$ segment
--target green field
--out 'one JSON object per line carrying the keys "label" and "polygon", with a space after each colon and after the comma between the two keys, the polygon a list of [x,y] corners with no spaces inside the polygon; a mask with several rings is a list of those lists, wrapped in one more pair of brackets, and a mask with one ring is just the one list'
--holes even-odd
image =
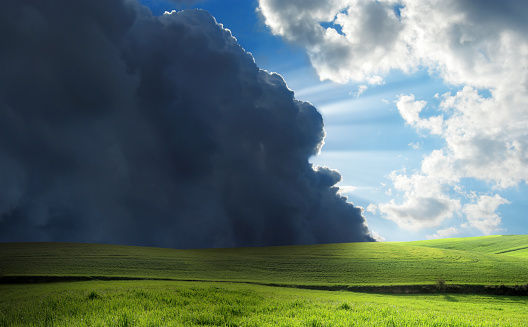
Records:
{"label": "green field", "polygon": [[489,236],[489,237],[411,242],[356,243],[254,248],[184,250],[108,245],[68,243],[0,243],[0,275],[8,276],[27,275],[56,276],[100,276],[162,278],[181,280],[237,281],[293,285],[368,285],[433,284],[438,278],[454,284],[514,285],[528,283],[528,257],[514,256],[512,249],[528,245],[528,236]]}
{"label": "green field", "polygon": [[346,292],[316,291],[242,284],[222,283],[151,281],[93,281],[85,282],[8,285],[0,285],[0,326],[121,326],[291,326],[476,326],[526,326],[528,298],[518,297],[444,294],[426,295],[383,295]]}
{"label": "green field", "polygon": [[453,238],[410,242],[406,244],[413,245],[449,249],[491,254],[501,254],[511,256],[523,257],[528,258],[528,237],[525,235],[496,235],[494,236],[487,236],[467,238]]}
{"label": "green field", "polygon": [[168,279],[164,280],[98,280],[78,282],[0,284],[0,327],[13,326],[525,326],[528,319],[528,297],[441,293],[435,294],[374,294],[339,291],[308,290],[301,287],[321,287],[369,285],[433,285],[441,278],[449,284],[510,285],[528,283],[528,258],[525,248],[528,244],[528,236],[491,236],[396,243],[360,243],[254,248],[183,250],[109,245],[68,243],[0,243],[0,282],[19,276],[46,276],[65,277]]}

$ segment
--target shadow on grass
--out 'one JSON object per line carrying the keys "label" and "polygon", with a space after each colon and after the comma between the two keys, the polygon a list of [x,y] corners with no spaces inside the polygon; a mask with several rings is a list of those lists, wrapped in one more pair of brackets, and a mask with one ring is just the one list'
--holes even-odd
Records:
{"label": "shadow on grass", "polygon": [[446,294],[445,293],[444,298],[445,300],[451,302],[458,302],[460,301],[456,298],[450,295]]}

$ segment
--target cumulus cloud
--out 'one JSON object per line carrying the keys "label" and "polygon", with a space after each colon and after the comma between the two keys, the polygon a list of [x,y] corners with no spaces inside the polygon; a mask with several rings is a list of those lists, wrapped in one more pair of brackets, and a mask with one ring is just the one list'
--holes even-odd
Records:
{"label": "cumulus cloud", "polygon": [[189,248],[371,241],[362,210],[347,202],[335,184],[342,179],[338,172],[324,167],[313,168],[307,159],[319,151],[324,137],[322,117],[311,104],[296,100],[280,75],[259,70],[251,56],[238,45],[234,37],[205,11],[189,10],[154,17],[149,10],[130,0],[117,1],[95,0],[23,1],[0,1],[0,29],[2,33],[0,58],[0,241],[83,241]]}
{"label": "cumulus cloud", "polygon": [[[321,78],[338,82],[355,81],[373,81],[375,85],[381,81],[381,76],[391,69],[411,71],[422,65],[429,67],[451,83],[462,84],[472,80],[472,85],[479,87],[488,87],[497,83],[493,75],[506,73],[501,69],[517,67],[526,62],[522,45],[520,51],[511,51],[516,42],[525,38],[526,25],[525,21],[528,4],[514,0],[504,1],[498,5],[493,1],[459,0],[399,0],[365,0],[297,1],[259,0],[259,10],[272,32],[305,47]],[[516,60],[504,62],[500,59],[508,55]]]}
{"label": "cumulus cloud", "polygon": [[434,239],[445,238],[450,237],[456,235],[460,233],[460,231],[458,228],[454,227],[449,227],[449,228],[438,230],[435,234],[429,235],[426,237],[429,239]]}
{"label": "cumulus cloud", "polygon": [[[379,84],[382,80],[379,74],[383,74],[389,71],[393,66],[409,66],[404,62],[399,59],[407,60],[404,54],[408,51],[403,44],[396,42],[402,31],[402,25],[394,14],[391,3],[384,1],[351,1],[341,0],[319,1],[297,1],[259,0],[259,10],[273,33],[305,47],[312,63],[321,78],[341,82],[352,80],[359,81],[366,81],[372,84]],[[323,27],[324,23],[331,23],[330,27]],[[392,55],[394,52],[398,52],[398,56]]]}
{"label": "cumulus cloud", "polygon": [[468,219],[469,226],[475,228],[488,235],[495,231],[500,230],[501,219],[499,215],[495,212],[500,205],[511,203],[497,194],[493,196],[483,195],[479,197],[475,203],[465,205],[463,210],[465,213]]}
{"label": "cumulus cloud", "polygon": [[441,116],[438,116],[426,118],[421,118],[420,113],[427,103],[426,101],[416,101],[414,95],[400,95],[396,103],[398,109],[400,114],[406,123],[418,129],[423,130],[428,130],[432,134],[441,134],[442,129],[443,119]]}
{"label": "cumulus cloud", "polygon": [[380,242],[384,242],[385,240],[385,238],[373,230],[371,230],[371,235],[376,241]]}
{"label": "cumulus cloud", "polygon": [[461,206],[459,200],[451,198],[444,194],[444,185],[435,178],[430,176],[415,173],[410,176],[404,171],[400,172],[393,172],[390,176],[396,190],[404,194],[405,201],[399,204],[392,200],[388,203],[383,203],[371,208],[371,212],[375,207],[388,219],[393,221],[403,228],[416,231],[420,229],[439,226],[455,212],[459,210]]}
{"label": "cumulus cloud", "polygon": [[[280,5],[278,0],[260,0],[260,11],[272,32],[304,47],[320,77],[341,83],[352,81],[369,83],[392,70],[411,72],[422,67],[427,68],[432,75],[461,88],[457,92],[434,96],[441,101],[437,115],[422,115],[428,103],[411,94],[398,96],[396,105],[405,122],[422,133],[437,135],[445,139],[445,146],[432,152],[424,158],[420,169],[410,176],[404,175],[409,185],[408,189],[395,188],[403,192],[404,202],[380,204],[377,208],[389,218],[403,226],[419,228],[435,225],[456,214],[465,214],[469,222],[474,221],[474,210],[459,210],[462,206],[456,201],[470,201],[460,192],[459,181],[469,178],[486,181],[497,191],[528,181],[528,23],[528,2],[513,0],[502,1],[452,0],[383,0],[379,1],[335,0],[304,6],[298,1],[291,1]],[[422,180],[427,180],[439,191],[431,197],[424,197],[420,191]],[[499,228],[500,216],[491,213],[493,223],[478,225],[483,233],[491,233],[494,228]],[[432,204],[427,200],[436,199]]]}

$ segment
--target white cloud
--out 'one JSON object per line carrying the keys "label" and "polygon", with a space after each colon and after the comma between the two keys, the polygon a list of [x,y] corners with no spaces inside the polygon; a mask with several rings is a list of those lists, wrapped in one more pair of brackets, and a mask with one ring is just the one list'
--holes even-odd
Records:
{"label": "white cloud", "polygon": [[427,102],[425,101],[415,101],[414,95],[405,96],[407,95],[401,95],[396,103],[401,116],[407,123],[414,126],[420,121],[419,114],[424,107],[426,106]]}
{"label": "white cloud", "polygon": [[400,95],[396,103],[398,109],[402,117],[406,122],[408,124],[419,129],[423,129],[428,130],[432,134],[441,134],[443,122],[443,118],[440,116],[431,117],[426,119],[420,117],[420,113],[427,103],[426,101],[416,101],[414,95]]}
{"label": "white cloud", "polygon": [[377,212],[377,207],[376,205],[371,203],[367,206],[366,211],[372,213],[372,214],[376,214]]}
{"label": "white cloud", "polygon": [[346,193],[352,193],[358,190],[359,188],[360,187],[354,186],[350,186],[346,185],[340,186],[342,185],[338,185],[339,189],[339,193],[341,194]]}
{"label": "white cloud", "polygon": [[407,145],[410,146],[412,149],[417,150],[421,149],[421,144],[418,142],[412,142]]}
{"label": "white cloud", "polygon": [[370,230],[370,234],[372,238],[373,237],[376,241],[380,242],[384,242],[385,240],[385,238],[373,230]]}
{"label": "white cloud", "polygon": [[367,78],[368,83],[372,85],[380,85],[385,84],[385,83],[382,76],[377,76],[371,76]]}
{"label": "white cloud", "polygon": [[[410,65],[400,60],[407,61],[409,56],[404,54],[409,51],[403,43],[397,42],[405,26],[401,24],[398,18],[394,15],[391,2],[385,1],[347,1],[341,0],[319,1],[294,1],[260,0],[259,9],[272,32],[305,47],[313,65],[322,79],[328,79],[339,82],[356,81],[367,81],[371,84],[378,84],[382,83],[381,75],[387,73],[391,68]],[[340,32],[331,27],[325,28],[320,25],[326,21],[340,26]],[[395,53],[399,55],[390,55]]]}
{"label": "white cloud", "polygon": [[446,110],[452,110],[453,114],[445,123],[445,127],[442,134],[446,142],[445,156],[449,158],[460,172],[463,177],[471,177],[495,183],[497,188],[505,188],[517,185],[519,182],[528,180],[528,95],[524,94],[523,99],[513,100],[514,94],[505,95],[510,91],[498,89],[493,91],[493,97],[486,99],[479,95],[472,87],[466,86],[454,96],[446,95],[441,105]]}
{"label": "white cloud", "polygon": [[359,85],[358,90],[355,94],[356,97],[358,97],[365,92],[368,88],[368,86],[363,84],[361,85]]}
{"label": "white cloud", "polygon": [[388,219],[393,221],[403,228],[410,230],[418,230],[424,228],[434,227],[438,226],[447,219],[451,218],[454,214],[460,210],[460,202],[456,199],[452,199],[444,194],[444,187],[438,180],[429,176],[416,173],[408,177],[405,171],[401,173],[392,172],[390,176],[396,190],[404,194],[405,201],[398,205],[393,199],[388,203],[379,204],[377,208]]}
{"label": "white cloud", "polygon": [[488,235],[493,232],[501,230],[500,226],[501,222],[501,217],[495,212],[500,205],[511,203],[497,194],[493,196],[484,195],[479,197],[476,203],[469,204],[465,205],[463,210],[467,217],[469,225]]}
{"label": "white cloud", "polygon": [[435,234],[429,235],[426,237],[429,239],[434,239],[447,238],[456,235],[460,233],[460,230],[455,227],[449,227],[449,228],[438,230]]}
{"label": "white cloud", "polygon": [[[440,136],[446,145],[425,156],[418,171],[410,175],[405,172],[391,174],[395,190],[403,194],[404,202],[398,203],[394,200],[376,207],[383,214],[403,227],[413,229],[437,226],[457,213],[464,214],[469,225],[487,234],[500,227],[500,217],[494,212],[500,204],[508,203],[506,199],[481,195],[477,202],[465,205],[461,211],[461,203],[473,200],[460,192],[459,182],[466,177],[488,182],[493,189],[500,190],[528,181],[528,22],[528,2],[513,0],[496,1],[490,0],[386,0],[370,1],[348,0],[318,1],[294,1],[260,0],[260,10],[272,32],[305,47],[313,65],[321,78],[340,83],[351,81],[373,84],[383,83],[382,77],[393,69],[410,72],[424,66],[429,69],[430,74],[442,78],[445,82],[461,87],[459,92],[431,96],[441,101],[437,116],[423,115],[428,102],[411,95],[400,95],[395,103],[405,122],[419,131]],[[341,29],[323,28],[320,22],[331,22]],[[488,90],[486,97],[477,90]]]}

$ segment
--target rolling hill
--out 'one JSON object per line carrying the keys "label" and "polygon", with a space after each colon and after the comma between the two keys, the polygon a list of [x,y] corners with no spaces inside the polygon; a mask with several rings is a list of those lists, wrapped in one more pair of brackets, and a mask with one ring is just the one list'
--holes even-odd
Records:
{"label": "rolling hill", "polygon": [[409,245],[423,246],[435,248],[449,249],[491,254],[502,254],[511,256],[524,257],[528,258],[528,235],[494,235],[492,236],[488,236],[465,238],[453,238],[422,241],[408,242]]}
{"label": "rolling hill", "polygon": [[0,276],[8,277],[19,276],[50,276],[65,277],[165,279],[184,280],[245,282],[264,284],[295,285],[396,285],[433,284],[440,278],[452,284],[508,285],[528,283],[528,258],[527,253],[528,235],[512,236],[495,236],[407,242],[355,243],[271,247],[183,250],[128,246],[76,243],[0,243]]}

